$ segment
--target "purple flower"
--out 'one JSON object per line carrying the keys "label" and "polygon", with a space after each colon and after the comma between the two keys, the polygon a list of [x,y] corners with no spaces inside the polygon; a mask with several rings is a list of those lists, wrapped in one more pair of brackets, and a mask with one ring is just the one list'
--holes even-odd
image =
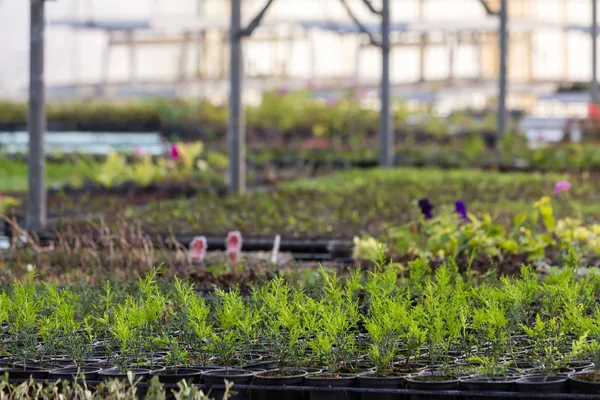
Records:
{"label": "purple flower", "polygon": [[557,181],[554,188],[554,194],[557,195],[558,195],[563,192],[569,191],[571,187],[571,183],[568,181]]}
{"label": "purple flower", "polygon": [[426,220],[432,219],[433,217],[433,213],[432,211],[434,207],[429,201],[427,198],[424,198],[419,200],[418,205],[421,210],[421,212]]}
{"label": "purple flower", "polygon": [[463,222],[468,220],[467,212],[467,208],[465,202],[462,200],[458,200],[460,201],[455,202],[455,210],[457,214],[459,214],[460,217]]}
{"label": "purple flower", "polygon": [[180,155],[176,144],[172,144],[170,150],[170,155],[171,159],[175,160],[179,159]]}

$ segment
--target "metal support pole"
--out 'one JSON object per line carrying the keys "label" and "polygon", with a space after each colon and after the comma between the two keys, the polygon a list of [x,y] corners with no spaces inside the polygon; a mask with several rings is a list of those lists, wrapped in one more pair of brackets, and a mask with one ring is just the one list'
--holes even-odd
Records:
{"label": "metal support pole", "polygon": [[381,96],[380,136],[380,145],[379,164],[383,167],[392,167],[394,164],[394,138],[391,115],[390,92],[390,69],[389,65],[390,59],[390,0],[382,0],[381,46],[382,52],[382,57]]}
{"label": "metal support pole", "polygon": [[452,83],[454,81],[455,77],[455,56],[456,46],[458,38],[450,37],[448,40],[448,82]]}
{"label": "metal support pole", "polygon": [[231,193],[242,193],[246,190],[245,173],[245,135],[243,123],[243,111],[241,99],[242,75],[242,54],[241,37],[240,33],[241,29],[241,0],[231,0],[231,21],[229,38],[230,42],[230,81],[228,134],[229,156],[229,188]]}
{"label": "metal support pole", "polygon": [[508,7],[508,0],[501,0],[501,7],[499,13],[500,22],[499,37],[500,60],[499,77],[498,113],[497,118],[497,138],[500,138],[506,129],[506,103],[507,81],[508,32],[507,29]]}
{"label": "metal support pole", "polygon": [[[425,72],[426,54],[427,34],[423,32],[419,37],[419,75],[418,82],[425,82]],[[418,20],[423,22],[424,18],[424,0],[419,0],[418,5]]]}
{"label": "metal support pole", "polygon": [[597,38],[598,34],[597,29],[597,0],[592,0],[592,24],[591,28],[592,48],[592,76],[590,88],[590,100],[592,104],[598,104],[597,85]]}
{"label": "metal support pole", "polygon": [[135,41],[134,36],[134,31],[132,30],[127,32],[127,36],[129,51],[129,69],[130,75],[129,82],[132,87],[136,83],[137,79],[136,75],[137,73]]}
{"label": "metal support pole", "polygon": [[28,126],[29,135],[28,156],[28,191],[26,217],[26,225],[29,230],[37,230],[46,226],[46,203],[44,135],[46,128],[44,75],[44,30],[45,26],[44,0],[31,0],[30,5],[30,74],[29,97]]}

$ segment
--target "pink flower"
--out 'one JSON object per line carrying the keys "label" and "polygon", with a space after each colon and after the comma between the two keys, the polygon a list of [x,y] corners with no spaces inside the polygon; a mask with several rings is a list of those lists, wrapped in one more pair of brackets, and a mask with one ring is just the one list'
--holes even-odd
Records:
{"label": "pink flower", "polygon": [[176,144],[172,144],[170,150],[170,155],[171,159],[175,160],[179,159],[180,155]]}
{"label": "pink flower", "polygon": [[571,187],[571,183],[568,181],[557,181],[554,188],[554,194],[557,195],[558,195],[563,192],[569,191]]}
{"label": "pink flower", "polygon": [[306,86],[309,89],[315,89],[317,88],[317,84],[315,80],[311,78],[311,79],[308,80]]}
{"label": "pink flower", "polygon": [[286,86],[281,86],[277,88],[276,93],[279,96],[283,96],[289,93],[290,91],[290,89]]}
{"label": "pink flower", "polygon": [[333,107],[337,105],[338,101],[336,98],[332,97],[331,97],[329,98],[328,98],[326,103],[329,108]]}
{"label": "pink flower", "polygon": [[135,146],[135,147],[134,151],[137,156],[142,156],[146,154],[146,151],[140,146]]}

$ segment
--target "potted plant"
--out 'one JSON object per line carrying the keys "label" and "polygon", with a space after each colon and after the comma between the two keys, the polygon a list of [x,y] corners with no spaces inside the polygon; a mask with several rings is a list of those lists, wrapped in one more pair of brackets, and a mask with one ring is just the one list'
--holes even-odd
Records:
{"label": "potted plant", "polygon": [[582,352],[594,365],[592,368],[571,374],[568,377],[570,389],[573,393],[586,394],[600,394],[600,344],[596,339],[592,339],[589,343],[587,341],[582,347]]}
{"label": "potted plant", "polygon": [[[371,315],[364,318],[364,323],[371,340],[368,357],[376,366],[375,371],[358,376],[359,387],[368,388],[391,389],[401,389],[405,388],[408,373],[402,368],[396,369],[396,361],[399,350],[397,339],[409,316],[405,305],[395,299],[373,297],[371,301]],[[397,399],[404,397],[393,394],[380,394],[362,393],[360,397],[364,400],[377,399]]]}
{"label": "potted plant", "polygon": [[566,392],[568,387],[566,375],[560,375],[561,369],[566,367],[567,363],[581,352],[586,338],[584,336],[573,342],[570,354],[562,354],[557,346],[563,339],[564,334],[560,329],[556,317],[552,318],[547,321],[543,321],[540,315],[537,313],[535,325],[531,327],[522,324],[522,328],[532,341],[533,349],[533,355],[532,359],[534,363],[536,373],[530,375],[526,375],[516,381],[517,390],[523,392],[536,392],[557,393]]}
{"label": "potted plant", "polygon": [[[474,370],[475,374],[473,376],[461,379],[460,386],[467,391],[492,392],[511,392],[515,390],[515,382],[518,377],[511,375],[510,369],[511,363],[500,363],[498,359],[494,357],[475,356],[470,358],[471,361],[479,362],[480,366]],[[492,396],[479,397],[466,395],[465,398],[472,400],[481,400],[485,399],[496,400],[504,400],[503,396],[494,397]]]}
{"label": "potted plant", "polygon": [[[277,386],[286,385],[293,386],[302,384],[307,372],[297,367],[302,358],[303,348],[300,343],[301,337],[305,334],[300,319],[296,316],[303,299],[300,292],[295,292],[293,296],[287,283],[281,275],[270,281],[265,290],[261,292],[263,307],[264,332],[272,346],[273,356],[277,363],[277,369],[257,373],[254,378],[253,384],[269,386],[273,385]],[[259,400],[273,400],[281,398],[281,393],[277,391],[257,390]],[[294,400],[302,400],[302,393],[294,393],[287,397]]]}
{"label": "potted plant", "polygon": [[134,345],[140,342],[136,341],[139,330],[141,313],[139,305],[135,303],[131,297],[127,297],[125,304],[120,304],[116,306],[111,317],[106,314],[101,320],[103,324],[107,325],[112,336],[119,345],[120,351],[119,356],[116,360],[117,364],[116,368],[106,369],[99,372],[100,379],[118,379],[125,380],[129,374],[133,375],[135,379],[146,379],[149,375],[151,370],[144,368],[132,368],[136,357],[130,356],[140,350],[133,350]]}
{"label": "potted plant", "polygon": [[[409,376],[406,380],[408,389],[427,390],[457,390],[459,381],[457,372],[451,365],[455,359],[449,356],[449,350],[452,343],[459,340],[461,333],[461,313],[469,306],[467,300],[467,292],[459,281],[454,282],[458,274],[455,262],[450,264],[446,263],[436,271],[435,282],[431,281],[427,282],[423,293],[425,314],[428,318],[421,321],[421,326],[427,330],[427,347],[429,351],[428,360],[431,364],[428,370],[416,375]],[[453,396],[430,395],[419,395],[410,397],[417,400],[442,399],[453,399]]]}
{"label": "potted plant", "polygon": [[[220,329],[212,332],[210,343],[211,353],[215,355],[217,365],[223,366],[223,369],[204,371],[204,382],[208,384],[221,385],[227,381],[236,384],[249,385],[252,381],[255,372],[238,368],[244,362],[238,349],[243,348],[253,342],[256,334],[256,326],[260,319],[258,311],[250,304],[245,304],[240,294],[239,287],[235,286],[234,290],[226,291],[216,288],[216,293],[220,301],[216,309],[216,316]],[[230,398],[241,400],[248,398],[248,393],[244,391],[239,391]],[[224,396],[224,390],[214,389],[210,393],[217,398]]]}
{"label": "potted plant", "polygon": [[[310,375],[305,378],[305,383],[310,386],[339,387],[350,387],[354,386],[357,374],[354,362],[357,356],[354,333],[360,318],[357,299],[355,293],[361,288],[359,272],[355,271],[348,280],[345,286],[341,285],[340,281],[336,274],[328,274],[321,268],[320,272],[323,279],[324,292],[322,301],[318,302],[309,298],[304,302],[305,322],[305,332],[315,332],[308,341],[308,345],[316,356],[319,365],[327,367],[323,372]],[[356,397],[354,393],[344,392],[329,392],[309,391],[310,400],[341,400],[352,399]]]}
{"label": "potted plant", "polygon": [[[517,377],[508,372],[512,362],[503,362],[502,359],[508,350],[508,321],[505,310],[496,296],[489,293],[494,291],[486,287],[486,297],[483,297],[484,307],[475,309],[473,315],[473,325],[477,332],[479,339],[486,343],[485,348],[479,348],[480,355],[469,357],[469,361],[479,365],[475,370],[476,374],[470,377],[461,379],[461,386],[468,391],[494,391],[507,392],[514,391]],[[468,398],[474,400],[480,400],[480,397],[469,396]],[[502,397],[492,397],[491,400],[498,400]]]}
{"label": "potted plant", "polygon": [[4,292],[0,297],[0,301],[9,312],[5,316],[9,323],[9,330],[10,336],[9,348],[13,357],[22,365],[18,367],[1,369],[0,373],[8,374],[9,378],[27,379],[31,377],[35,379],[45,379],[49,371],[36,363],[36,354],[38,346],[38,324],[42,303],[37,299],[34,281],[35,277],[35,271],[31,271],[28,275],[26,282],[15,281],[10,298]]}
{"label": "potted plant", "polygon": [[163,336],[160,340],[156,340],[155,343],[168,349],[165,361],[169,367],[154,370],[149,374],[156,376],[161,383],[177,383],[183,380],[192,383],[200,383],[202,371],[198,369],[188,368],[189,354],[185,348],[179,341],[177,337],[169,336],[163,332]]}

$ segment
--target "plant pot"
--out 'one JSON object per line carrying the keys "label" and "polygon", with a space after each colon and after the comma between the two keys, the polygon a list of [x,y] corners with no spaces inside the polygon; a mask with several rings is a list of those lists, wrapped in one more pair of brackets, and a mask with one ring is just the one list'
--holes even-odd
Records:
{"label": "plant pot", "polygon": [[567,376],[552,376],[546,377],[539,375],[529,375],[516,380],[516,388],[518,392],[550,393],[564,393],[568,391]]}
{"label": "plant pot", "polygon": [[308,376],[310,376],[322,373],[323,371],[323,369],[322,368],[310,367],[302,367],[302,370],[306,371]]}
{"label": "plant pot", "polygon": [[[307,376],[307,371],[296,369],[276,369],[278,370],[263,371],[256,374],[253,381],[253,385],[270,386],[302,386],[304,378]],[[303,392],[268,390],[258,389],[256,398],[258,400],[303,400]]]}
{"label": "plant pot", "polygon": [[203,371],[198,369],[181,367],[180,368],[172,367],[168,367],[161,369],[155,370],[151,370],[150,373],[151,376],[156,376],[161,383],[170,384],[174,384],[178,383],[183,380],[184,380],[190,383],[200,383]]}
{"label": "plant pot", "polygon": [[[98,372],[98,376],[99,380],[111,380],[109,379],[128,380],[128,372],[123,372],[117,368],[112,368],[104,370]],[[139,368],[136,368],[129,370],[133,373],[134,381],[140,380],[145,381],[149,376],[151,371],[148,369]]]}
{"label": "plant pot", "polygon": [[[93,381],[98,380],[98,373],[103,369],[96,367],[69,367],[61,368],[49,371],[48,377],[52,379],[60,379],[64,381]],[[83,380],[81,377],[83,374]]]}
{"label": "plant pot", "polygon": [[[42,363],[38,361],[33,361],[25,363],[22,361],[17,361],[12,363],[12,368],[22,369],[26,367],[27,369],[34,370],[34,369],[41,370],[49,370],[64,367],[69,365],[62,364],[55,362],[46,362]],[[68,363],[71,365],[74,363],[70,362]]]}
{"label": "plant pot", "polygon": [[570,388],[572,393],[581,394],[600,394],[600,374],[597,374],[593,371],[589,372],[580,372],[569,375],[568,380]]}
{"label": "plant pot", "polygon": [[[315,374],[307,376],[304,381],[306,386],[325,387],[354,387],[356,382],[356,375],[350,374],[340,374],[337,376],[331,376],[331,374],[323,373],[319,374]],[[309,391],[309,400],[353,400],[357,398],[356,393],[352,392],[331,392]]]}
{"label": "plant pot", "polygon": [[[466,391],[491,392],[511,392],[515,391],[515,382],[518,377],[491,377],[477,376],[460,380],[460,386]],[[505,398],[501,396],[494,397],[484,396],[473,396],[465,395],[465,400],[502,400]]]}
{"label": "plant pot", "polygon": [[38,368],[28,368],[6,368],[0,369],[0,376],[5,376],[3,375],[8,374],[9,379],[33,379],[38,380],[47,379],[49,370],[42,369]]}
{"label": "plant pot", "polygon": [[[242,369],[227,368],[229,369],[204,371],[202,375],[203,381],[206,385],[220,385],[224,384],[226,380],[234,384],[233,390],[235,394],[230,394],[228,399],[233,400],[245,400],[249,399],[249,390],[236,390],[234,385],[250,385],[255,374],[255,371],[246,371]],[[212,398],[219,399],[224,398],[225,391],[221,389],[216,389],[210,388],[210,397]]]}
{"label": "plant pot", "polygon": [[226,368],[227,367],[221,366],[216,366],[212,365],[204,366],[199,365],[195,365],[193,366],[189,366],[185,368],[197,370],[203,372],[219,370],[222,370]]}
{"label": "plant pot", "polygon": [[[379,389],[406,389],[406,375],[394,376],[378,376],[373,372],[357,376],[358,385],[360,388]],[[382,393],[361,393],[360,396],[361,400],[403,400],[408,397],[404,394]]]}
{"label": "plant pot", "polygon": [[246,364],[242,366],[242,369],[252,371],[263,371],[272,370],[277,368],[277,364],[276,361],[258,361],[260,362],[255,362]]}
{"label": "plant pot", "polygon": [[[417,390],[443,391],[450,390],[458,390],[459,380],[453,376],[433,375],[420,375],[407,377],[407,388]],[[409,396],[411,400],[451,400],[455,399],[455,396],[449,395],[423,395],[413,394]]]}
{"label": "plant pot", "polygon": [[588,361],[572,361],[568,363],[567,362],[567,367],[572,369],[576,372],[580,372],[586,369],[594,368],[595,366],[594,362]]}

